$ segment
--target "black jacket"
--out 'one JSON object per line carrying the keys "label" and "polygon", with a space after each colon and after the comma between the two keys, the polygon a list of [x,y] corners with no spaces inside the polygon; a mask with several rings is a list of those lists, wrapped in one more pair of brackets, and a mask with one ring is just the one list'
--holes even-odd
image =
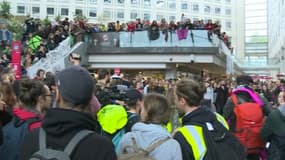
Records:
{"label": "black jacket", "polygon": [[[42,122],[42,127],[45,131],[47,135],[47,146],[48,146],[54,149],[63,150],[76,133],[84,129],[95,130],[96,125],[90,114],[64,109],[57,109],[50,109],[47,113]],[[117,159],[113,144],[110,140],[95,133],[88,136],[80,142],[73,152],[71,156],[71,160],[115,160]],[[39,150],[39,130],[37,129],[26,136],[24,143],[21,149],[20,154],[21,160],[28,160],[30,156]]]}
{"label": "black jacket", "polygon": [[[183,117],[182,121],[182,125],[190,125],[191,121],[192,123],[194,122],[199,123],[212,122],[216,121],[216,117],[214,113],[203,108],[199,108],[197,109]],[[182,151],[183,159],[186,160],[194,160],[194,157],[193,152],[191,147],[183,136],[180,132],[176,132],[174,136],[174,140],[175,138],[179,143],[181,147]]]}

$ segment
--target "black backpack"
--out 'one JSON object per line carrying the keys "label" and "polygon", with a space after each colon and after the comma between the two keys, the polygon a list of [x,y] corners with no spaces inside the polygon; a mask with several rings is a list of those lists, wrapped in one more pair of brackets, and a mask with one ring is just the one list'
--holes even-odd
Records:
{"label": "black backpack", "polygon": [[75,148],[79,143],[79,142],[87,136],[95,132],[88,130],[83,130],[79,132],[72,138],[63,151],[61,150],[55,150],[47,147],[46,142],[46,135],[45,131],[41,128],[40,127],[39,138],[39,151],[38,151],[31,156],[29,160],[71,160],[70,156]]}
{"label": "black backpack", "polygon": [[246,154],[245,149],[235,136],[230,133],[221,123],[216,120],[212,122],[205,122],[204,124],[200,123],[192,123],[192,125],[194,125],[201,126],[203,129],[203,133],[205,141],[207,148],[207,152],[204,158],[204,160],[246,160]]}

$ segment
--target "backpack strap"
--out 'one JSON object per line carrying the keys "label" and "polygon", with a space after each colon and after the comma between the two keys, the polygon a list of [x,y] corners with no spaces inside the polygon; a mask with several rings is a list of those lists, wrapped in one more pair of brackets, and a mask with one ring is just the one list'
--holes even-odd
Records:
{"label": "backpack strap", "polygon": [[87,136],[95,132],[88,130],[83,130],[79,132],[70,140],[70,141],[65,148],[64,151],[66,153],[70,156],[71,156],[71,154],[76,146],[80,143],[79,142]]}
{"label": "backpack strap", "polygon": [[43,128],[41,127],[39,131],[39,150],[41,151],[45,149],[46,147],[46,134]]}
{"label": "backpack strap", "polygon": [[151,153],[152,151],[161,145],[165,142],[171,138],[167,137],[163,139],[158,141],[159,142],[156,142],[147,148],[145,150],[147,154]]}
{"label": "backpack strap", "polygon": [[236,107],[238,104],[238,100],[236,94],[233,94],[231,97],[234,104]]}

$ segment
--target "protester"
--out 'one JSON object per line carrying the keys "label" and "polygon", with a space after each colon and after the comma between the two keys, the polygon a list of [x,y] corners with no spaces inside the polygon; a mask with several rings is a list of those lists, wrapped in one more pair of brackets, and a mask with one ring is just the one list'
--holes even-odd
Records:
{"label": "protester", "polygon": [[133,138],[138,147],[144,149],[161,140],[165,140],[165,142],[158,146],[149,155],[156,160],[161,160],[159,159],[168,160],[182,160],[181,149],[177,141],[173,140],[167,130],[161,125],[165,125],[169,121],[170,115],[171,110],[170,105],[165,96],[159,94],[155,94],[150,94],[146,95],[143,99],[143,105],[142,110],[140,114],[142,122],[137,123],[132,127],[131,131],[124,135],[121,141],[119,149],[119,153],[123,154],[126,148],[127,153],[133,152],[133,150],[130,150],[126,147],[134,144],[132,138]]}
{"label": "protester", "polygon": [[279,94],[278,99],[279,104],[278,109],[277,109],[270,113],[266,120],[264,125],[260,133],[262,139],[265,141],[269,142],[268,152],[267,157],[268,160],[280,160],[285,159],[285,109],[285,92],[281,91]]}
{"label": "protester", "polygon": [[[58,74],[56,82],[57,88],[57,97],[56,95],[57,108],[55,108],[48,110],[43,120],[42,130],[46,133],[47,138],[46,140],[49,148],[63,151],[69,141],[78,133],[83,130],[94,130],[95,124],[89,111],[89,104],[93,95],[93,79],[86,70],[78,66],[72,66],[65,69]],[[116,155],[112,143],[106,138],[102,137],[95,133],[92,133],[81,141],[72,153],[70,158],[74,160],[95,160],[93,159],[102,160],[116,160]],[[39,130],[35,130],[26,137],[23,145],[21,148],[21,152],[20,156],[22,160],[27,160],[35,153],[39,150],[39,139],[42,139],[39,135]]]}

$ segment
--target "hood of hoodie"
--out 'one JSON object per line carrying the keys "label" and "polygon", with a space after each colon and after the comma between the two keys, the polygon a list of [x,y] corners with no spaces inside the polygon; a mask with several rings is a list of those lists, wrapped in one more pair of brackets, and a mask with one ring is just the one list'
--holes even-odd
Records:
{"label": "hood of hoodie", "polygon": [[42,117],[41,114],[35,111],[35,112],[31,110],[27,110],[22,108],[14,108],[12,112],[13,114],[22,120],[25,120],[31,118],[38,117]]}
{"label": "hood of hoodie", "polygon": [[199,108],[186,115],[182,118],[182,124],[185,125],[186,125],[192,122],[201,123],[208,122],[212,122],[216,120],[216,118],[215,113],[214,115],[211,111],[204,109],[206,108],[200,107]]}
{"label": "hood of hoodie", "polygon": [[91,115],[86,113],[76,111],[67,109],[54,108],[49,110],[48,110],[42,122],[42,126],[48,135],[54,137],[61,137],[66,135],[67,134],[72,133],[76,133],[79,131],[84,129],[93,130],[95,129],[96,124]]}
{"label": "hood of hoodie", "polygon": [[155,142],[159,140],[164,139],[167,137],[171,138],[171,137],[170,133],[168,133],[165,127],[161,125],[157,124],[147,124],[140,122],[137,123],[133,125],[135,126],[132,127],[132,131],[130,132],[131,136],[135,138],[137,143],[143,148],[146,148]]}
{"label": "hood of hoodie", "polygon": [[284,120],[285,120],[285,104],[284,104],[280,106],[279,105],[278,109],[281,113],[281,119]]}

